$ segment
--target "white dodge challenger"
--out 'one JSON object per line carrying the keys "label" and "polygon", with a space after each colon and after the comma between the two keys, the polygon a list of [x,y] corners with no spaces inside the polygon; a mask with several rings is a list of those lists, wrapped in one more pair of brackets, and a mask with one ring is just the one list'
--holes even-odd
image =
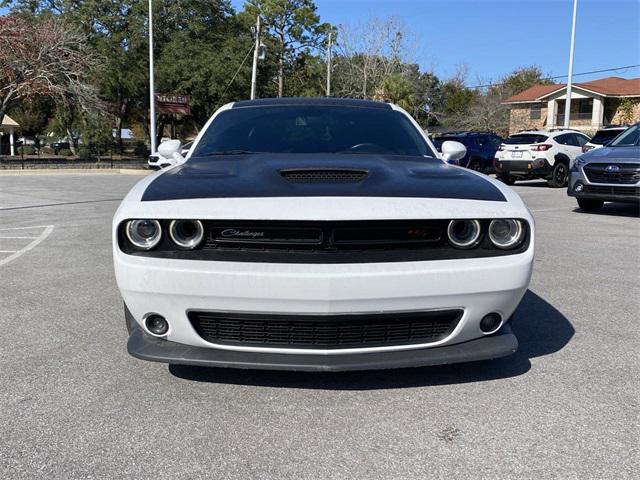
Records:
{"label": "white dodge challenger", "polygon": [[403,110],[391,104],[362,100],[308,99],[267,99],[232,103],[218,110],[203,129],[185,159],[180,156],[179,141],[162,144],[160,153],[178,164],[141,180],[125,197],[113,219],[113,250],[116,279],[125,304],[129,354],[144,360],[208,366],[319,371],[388,368],[443,364],[495,358],[516,352],[518,343],[508,323],[529,285],[534,254],[534,224],[530,212],[516,193],[500,182],[473,171],[445,163],[464,156],[464,145],[446,141],[440,156],[416,122]]}

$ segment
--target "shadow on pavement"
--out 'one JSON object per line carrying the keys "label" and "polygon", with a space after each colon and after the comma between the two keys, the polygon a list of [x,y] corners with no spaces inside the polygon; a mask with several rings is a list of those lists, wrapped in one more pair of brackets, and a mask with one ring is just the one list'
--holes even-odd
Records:
{"label": "shadow on pavement", "polygon": [[527,181],[518,181],[512,186],[525,187],[542,187],[554,190],[558,190],[556,189],[552,189],[552,188],[548,186],[548,184],[546,180],[529,180]]}
{"label": "shadow on pavement", "polygon": [[526,373],[531,367],[530,359],[555,353],[563,348],[573,336],[574,330],[567,318],[545,300],[528,290],[514,316],[512,327],[520,343],[519,349],[514,355],[494,360],[452,365],[376,371],[325,373],[293,372],[196,367],[180,365],[169,365],[169,370],[172,375],[187,380],[204,382],[264,386],[280,388],[331,389],[340,390],[368,390],[465,383],[492,380],[513,377]]}
{"label": "shadow on pavement", "polygon": [[601,210],[594,212],[586,212],[576,207],[573,212],[586,215],[615,216],[628,217],[640,217],[640,205],[636,205],[628,203],[616,203],[613,202],[609,203],[605,203]]}

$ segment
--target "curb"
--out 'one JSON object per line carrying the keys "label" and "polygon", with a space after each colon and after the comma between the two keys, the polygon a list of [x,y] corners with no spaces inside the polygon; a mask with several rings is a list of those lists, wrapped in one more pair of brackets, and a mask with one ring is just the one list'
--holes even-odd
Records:
{"label": "curb", "polygon": [[40,175],[47,174],[77,174],[81,173],[94,174],[114,174],[137,175],[147,175],[154,172],[152,170],[140,169],[105,169],[107,168],[93,169],[90,168],[80,169],[51,168],[53,169],[13,169],[0,170],[0,176]]}

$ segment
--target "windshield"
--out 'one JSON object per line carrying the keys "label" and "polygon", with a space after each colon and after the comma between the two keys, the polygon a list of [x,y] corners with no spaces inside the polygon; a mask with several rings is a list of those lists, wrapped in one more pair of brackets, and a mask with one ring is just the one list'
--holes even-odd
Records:
{"label": "windshield", "polygon": [[548,137],[544,135],[534,134],[517,134],[509,137],[503,142],[506,144],[510,144],[521,145],[539,143],[546,141]]}
{"label": "windshield", "polygon": [[224,111],[217,116],[196,146],[193,156],[203,156],[227,153],[295,153],[300,154],[323,153],[327,154],[346,153],[375,153],[391,155],[420,156],[436,157],[420,133],[403,113],[389,109],[330,106],[263,106],[237,108]]}
{"label": "windshield", "polygon": [[602,145],[608,142],[620,134],[624,130],[614,129],[610,129],[606,130],[599,130],[593,137],[590,142],[598,145]]}
{"label": "windshield", "polygon": [[611,142],[608,146],[613,147],[621,147],[636,146],[640,146],[640,124],[636,124],[625,131],[619,135],[616,139]]}

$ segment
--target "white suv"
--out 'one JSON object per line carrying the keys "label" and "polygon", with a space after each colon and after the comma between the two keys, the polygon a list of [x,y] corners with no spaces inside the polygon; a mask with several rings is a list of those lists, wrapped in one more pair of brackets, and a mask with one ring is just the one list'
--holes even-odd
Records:
{"label": "white suv", "polygon": [[498,179],[510,185],[517,180],[524,180],[542,178],[547,180],[549,186],[557,188],[567,186],[569,171],[576,157],[582,153],[582,147],[589,141],[589,137],[577,131],[562,129],[549,131],[529,131],[517,133],[507,138],[496,153],[495,166]]}

